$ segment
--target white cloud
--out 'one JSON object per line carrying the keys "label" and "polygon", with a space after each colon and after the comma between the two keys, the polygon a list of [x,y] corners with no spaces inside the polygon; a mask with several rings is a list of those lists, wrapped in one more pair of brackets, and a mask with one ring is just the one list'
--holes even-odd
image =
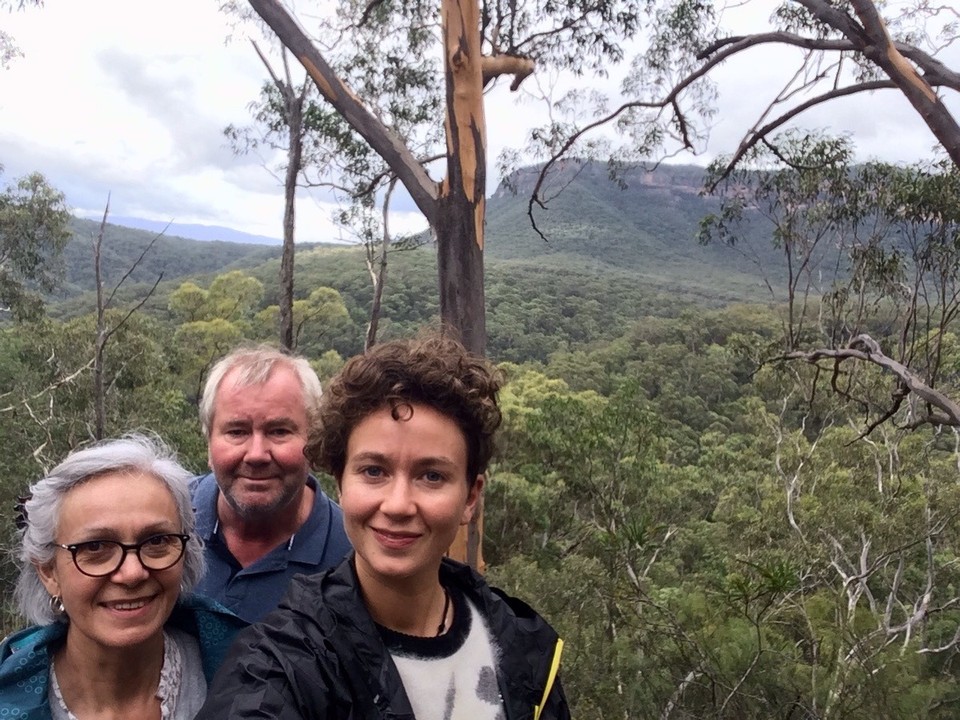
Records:
{"label": "white cloud", "polygon": [[117,0],[48,0],[43,9],[9,15],[10,30],[25,54],[0,76],[0,160],[12,176],[39,169],[68,194],[68,201],[82,213],[101,206],[110,191],[114,214],[224,225],[259,234],[277,235],[282,204],[277,187],[255,157],[234,157],[221,132],[228,123],[248,121],[247,103],[258,93],[263,74],[248,44],[224,44],[230,28],[215,4],[185,0],[146,3]]}
{"label": "white cloud", "polygon": [[[110,191],[113,214],[190,223],[224,225],[255,234],[279,236],[282,216],[282,189],[279,180],[265,169],[274,158],[233,155],[221,134],[225,125],[249,123],[248,103],[257,96],[265,75],[258,59],[242,36],[226,43],[234,28],[213,2],[170,0],[149,3],[124,0],[46,0],[44,7],[3,16],[4,30],[14,36],[25,54],[0,73],[0,160],[10,177],[38,169],[67,194],[69,202],[81,213],[98,215]],[[804,125],[852,132],[862,156],[907,161],[931,156],[932,135],[899,93],[890,92],[832,104],[801,117]],[[722,67],[716,78],[722,95],[712,133],[710,154],[733,151],[744,129],[755,121],[782,70],[783,57],[754,53]],[[491,192],[496,188],[495,163],[501,147],[522,145],[529,125],[544,117],[542,107],[497,87],[487,106]],[[304,194],[298,204],[298,234],[304,241],[341,238],[330,217],[329,195],[319,191]],[[415,231],[426,225],[407,197],[397,197],[396,230]],[[752,16],[740,21],[762,24],[766,16]],[[602,84],[615,87],[615,78]]]}

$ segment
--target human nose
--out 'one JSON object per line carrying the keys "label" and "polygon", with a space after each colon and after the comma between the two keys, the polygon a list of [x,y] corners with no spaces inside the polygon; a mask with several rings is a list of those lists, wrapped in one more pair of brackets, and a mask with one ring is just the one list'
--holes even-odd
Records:
{"label": "human nose", "polygon": [[244,458],[246,462],[253,464],[260,464],[269,462],[270,458],[269,441],[263,433],[255,432],[251,434],[249,442],[247,446]]}
{"label": "human nose", "polygon": [[124,555],[118,568],[113,574],[114,581],[123,584],[127,584],[139,582],[149,576],[149,570],[142,564],[136,548],[123,548]]}
{"label": "human nose", "polygon": [[414,513],[414,501],[412,489],[410,482],[405,477],[397,477],[388,485],[387,492],[381,504],[381,509],[385,514],[394,515],[408,515]]}

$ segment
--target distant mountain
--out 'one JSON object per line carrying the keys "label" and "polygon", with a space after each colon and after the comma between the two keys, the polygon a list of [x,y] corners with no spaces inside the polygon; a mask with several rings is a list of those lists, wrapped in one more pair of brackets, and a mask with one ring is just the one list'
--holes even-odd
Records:
{"label": "distant mountain", "polygon": [[[168,280],[194,275],[212,273],[217,274],[232,269],[253,267],[281,254],[281,246],[219,241],[199,241],[174,235],[169,231],[159,237],[128,279],[134,283],[153,283],[161,273]],[[75,217],[69,225],[73,236],[64,250],[66,282],[59,296],[65,297],[94,288],[93,240],[98,235],[100,223]],[[111,222],[106,226],[101,254],[101,263],[105,285],[112,286],[126,273],[151,241],[157,237],[157,232],[120,226]]]}
{"label": "distant mountain", "polygon": [[[533,359],[544,363],[557,348],[558,337],[569,350],[616,338],[639,319],[652,316],[671,317],[692,304],[715,307],[737,302],[765,302],[771,299],[764,277],[775,287],[783,276],[782,259],[774,249],[769,230],[756,223],[743,245],[753,245],[761,255],[752,257],[742,247],[702,246],[695,240],[700,220],[717,207],[717,199],[700,196],[701,168],[662,168],[653,173],[635,172],[625,188],[611,181],[604,166],[563,167],[569,174],[560,178],[565,187],[537,217],[547,240],[532,231],[526,212],[531,169],[518,178],[519,192],[498,191],[488,202],[485,263],[488,345],[492,358],[517,362]],[[281,246],[193,240],[166,234],[159,238],[115,298],[114,307],[133,307],[162,273],[162,281],[141,309],[146,314],[170,321],[169,294],[188,279],[206,288],[214,276],[238,268],[264,283],[264,305],[277,303]],[[306,244],[297,246],[295,297],[304,298],[316,287],[331,287],[341,293],[355,332],[345,333],[335,348],[343,357],[360,352],[372,294],[363,248]],[[419,247],[391,253],[380,327],[383,338],[409,334],[438,317],[436,252],[429,242]],[[95,304],[91,242],[99,227],[95,221],[74,220],[74,237],[65,251],[68,283],[48,307],[53,318],[67,318],[90,313]],[[106,286],[111,289],[143,252],[156,233],[109,224],[102,252]],[[770,263],[760,269],[756,257]]]}
{"label": "distant mountain", "polygon": [[[528,196],[537,169],[525,168],[512,178],[516,193],[499,188],[488,201],[485,251],[488,279],[505,272],[525,284],[535,277],[559,274],[591,283],[596,279],[713,305],[736,301],[761,301],[770,298],[762,278],[776,285],[782,276],[783,257],[772,245],[770,228],[758,222],[748,228],[737,248],[697,243],[697,234],[701,218],[720,207],[717,198],[700,195],[704,169],[691,166],[662,166],[651,172],[638,167],[627,174],[624,185],[611,180],[604,164],[567,162],[552,179],[555,192],[546,209],[536,209],[535,216],[546,240],[534,231],[527,215]],[[197,241],[174,235],[175,224],[159,239],[130,278],[135,283],[153,283],[161,272],[166,283],[199,276],[198,281],[234,269],[245,269],[263,280],[268,296],[274,293],[280,246],[211,240]],[[107,285],[118,281],[159,230],[134,229],[111,222],[107,229],[102,261]],[[76,219],[72,225],[75,235],[66,250],[67,283],[59,297],[70,297],[94,288],[90,239],[96,235],[98,222]],[[367,284],[362,258],[334,264],[325,253],[315,258],[320,264],[311,278],[305,272],[310,249],[323,246],[298,245],[298,292],[318,282],[339,288],[341,282],[330,274],[347,270],[358,277],[343,282]],[[128,218],[113,218],[117,223],[139,221]],[[355,251],[339,246],[352,257]],[[422,251],[432,256],[430,246]]]}
{"label": "distant mountain", "polygon": [[122,216],[112,216],[109,221],[115,225],[144,230],[157,233],[165,230],[165,235],[192,239],[202,241],[218,241],[236,243],[264,245],[282,245],[282,240],[278,238],[252,234],[220,226],[196,224],[170,223],[147,220],[139,218]]}
{"label": "distant mountain", "polygon": [[771,241],[771,227],[758,219],[747,226],[737,249],[714,244],[703,246],[697,240],[701,219],[719,209],[719,199],[701,194],[705,169],[694,166],[661,166],[651,171],[638,166],[628,170],[620,183],[611,179],[606,164],[569,161],[559,166],[546,186],[547,208],[534,207],[534,216],[543,238],[532,228],[528,212],[528,202],[538,168],[523,168],[510,179],[515,191],[501,186],[487,203],[486,252],[488,258],[548,266],[569,265],[600,274],[612,270],[630,273],[645,285],[686,291],[706,299],[757,299],[762,293],[760,277],[767,274],[775,284],[785,261]]}

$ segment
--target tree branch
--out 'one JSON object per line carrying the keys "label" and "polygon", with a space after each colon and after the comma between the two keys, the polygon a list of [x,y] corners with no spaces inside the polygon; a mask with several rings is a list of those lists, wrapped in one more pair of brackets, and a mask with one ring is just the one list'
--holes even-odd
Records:
{"label": "tree branch", "polygon": [[[0,413],[9,412],[21,406],[27,407],[30,401],[38,398],[45,394],[52,392],[60,387],[73,381],[82,373],[90,368],[95,360],[92,359],[68,375],[57,379],[49,384],[44,388],[30,396],[10,405],[0,408]],[[5,393],[1,398],[12,393]]]}
{"label": "tree branch", "polygon": [[484,56],[481,61],[482,69],[483,85],[485,86],[492,80],[502,75],[513,75],[514,78],[510,86],[511,91],[517,91],[524,80],[534,72],[536,67],[535,61],[529,58],[509,55],[496,55],[494,56]]}
{"label": "tree branch", "polygon": [[[784,113],[760,128],[750,131],[742,141],[723,171],[705,189],[711,193],[722,181],[726,179],[746,153],[759,142],[763,140],[775,130],[812,107],[835,99],[863,92],[869,92],[882,89],[893,89],[897,86],[891,81],[878,80],[866,82],[842,88],[836,88],[806,101]],[[774,146],[770,145],[771,149],[776,153]],[[786,163],[791,164],[781,157]]]}
{"label": "tree branch", "polygon": [[824,30],[839,33],[843,37],[807,37],[791,32],[781,31],[724,37],[713,42],[694,56],[703,64],[678,81],[667,96],[659,101],[627,102],[605,117],[579,128],[568,137],[542,167],[528,203],[528,216],[534,229],[543,237],[534,218],[534,205],[545,206],[539,195],[549,169],[586,134],[613,121],[628,110],[635,108],[665,108],[672,105],[683,144],[689,148],[690,139],[686,131],[686,120],[678,104],[680,93],[727,59],[750,48],[768,44],[787,45],[817,52],[858,53],[885,73],[889,79],[863,82],[843,88],[836,87],[791,109],[765,125],[747,133],[719,182],[765,134],[772,132],[811,107],[844,96],[881,89],[897,88],[905,95],[946,150],[955,164],[960,168],[960,126],[937,96],[933,88],[945,87],[960,91],[960,75],[923,50],[907,43],[893,42],[873,0],[850,0],[861,22],[826,0],[794,0],[824,26]]}
{"label": "tree branch", "polygon": [[162,271],[150,289],[124,316],[120,321],[113,326],[104,334],[103,339],[104,345],[111,336],[123,326],[130,317],[146,303],[153,294],[164,276]]}
{"label": "tree branch", "polygon": [[273,83],[285,98],[287,98],[287,85],[281,81],[274,71],[269,61],[259,47],[259,46],[255,40],[251,39],[250,41],[256,53],[260,59],[268,73]]}
{"label": "tree branch", "polygon": [[[104,309],[109,307],[116,293],[125,281],[139,265],[147,253],[151,250],[154,245],[166,232],[172,222],[171,221],[158,233],[153,237],[138,257],[130,266],[114,287],[109,296],[104,304]],[[162,271],[153,287],[156,287],[163,275]],[[106,220],[106,213],[103,219]]]}
{"label": "tree branch", "polygon": [[956,427],[960,427],[960,405],[939,391],[929,386],[905,366],[884,354],[875,340],[868,335],[862,334],[852,340],[846,348],[836,349],[818,349],[810,351],[796,351],[787,353],[776,359],[789,360],[800,360],[812,364],[824,359],[831,359],[839,363],[851,359],[875,364],[893,374],[904,387],[929,405],[942,412],[930,414],[919,421]]}
{"label": "tree branch", "polygon": [[336,74],[302,29],[277,0],[249,0],[252,7],[298,59],[316,84],[320,93],[344,119],[353,130],[363,137],[391,168],[407,189],[417,206],[432,226],[436,221],[439,188],[406,145],[402,138],[378,120]]}
{"label": "tree branch", "polygon": [[850,4],[856,13],[862,25],[858,25],[853,18],[821,0],[795,0],[807,8],[814,16],[842,33],[855,44],[863,55],[882,70],[895,83],[943,146],[955,164],[960,168],[960,126],[936,94],[930,84],[906,59],[893,42],[873,0],[850,0]]}

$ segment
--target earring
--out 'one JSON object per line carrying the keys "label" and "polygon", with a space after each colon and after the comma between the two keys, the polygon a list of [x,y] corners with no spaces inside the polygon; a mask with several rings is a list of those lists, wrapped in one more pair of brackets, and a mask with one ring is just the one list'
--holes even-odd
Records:
{"label": "earring", "polygon": [[62,597],[59,595],[51,595],[49,600],[51,609],[55,615],[66,615],[65,608],[62,602]]}

